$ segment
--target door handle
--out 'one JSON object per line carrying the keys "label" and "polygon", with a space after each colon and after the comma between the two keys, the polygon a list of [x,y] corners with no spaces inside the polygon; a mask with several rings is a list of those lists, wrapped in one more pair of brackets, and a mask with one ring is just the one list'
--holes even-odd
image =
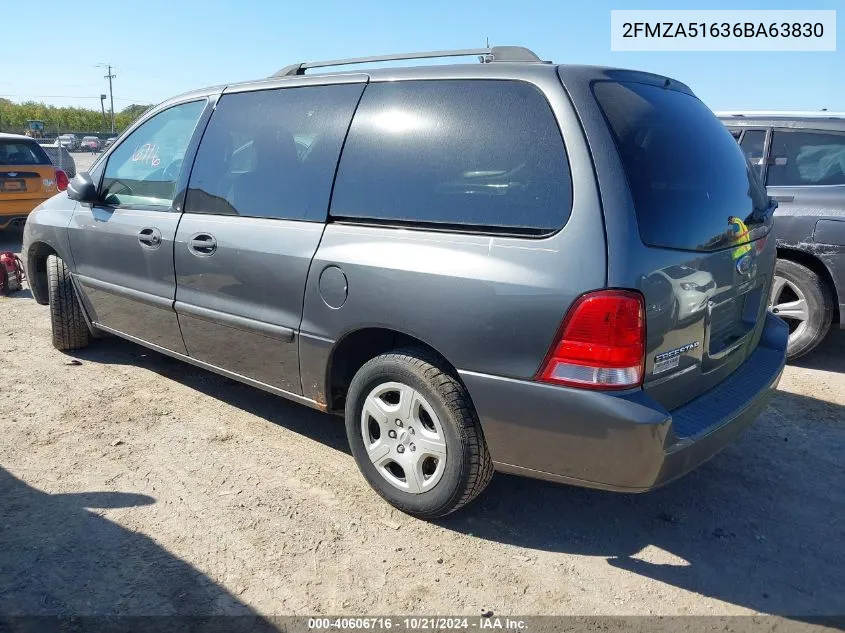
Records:
{"label": "door handle", "polygon": [[790,202],[794,201],[794,195],[774,195],[769,197],[778,202]]}
{"label": "door handle", "polygon": [[210,256],[216,251],[217,245],[216,239],[211,234],[199,233],[191,237],[188,243],[191,253],[198,256]]}
{"label": "door handle", "polygon": [[162,242],[162,237],[159,229],[152,227],[147,227],[138,232],[138,240],[143,247],[151,249],[158,248]]}

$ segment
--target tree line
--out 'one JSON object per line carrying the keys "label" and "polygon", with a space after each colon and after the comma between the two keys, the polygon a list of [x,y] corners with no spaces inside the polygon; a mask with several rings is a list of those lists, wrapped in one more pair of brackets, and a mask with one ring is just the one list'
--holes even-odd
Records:
{"label": "tree line", "polygon": [[[82,132],[109,132],[111,123],[109,111],[105,113],[105,122],[101,110],[97,110],[79,107],[60,107],[33,101],[15,103],[7,99],[0,98],[0,132],[24,134],[27,129],[27,120],[39,120],[44,122],[44,135],[53,136],[61,133]],[[151,106],[132,104],[115,114],[115,122],[116,132],[120,132],[127,127],[139,116]]]}

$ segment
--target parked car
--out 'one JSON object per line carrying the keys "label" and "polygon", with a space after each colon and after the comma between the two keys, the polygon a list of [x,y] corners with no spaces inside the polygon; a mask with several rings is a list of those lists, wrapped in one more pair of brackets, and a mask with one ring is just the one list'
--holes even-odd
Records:
{"label": "parked car", "polygon": [[788,355],[792,360],[812,351],[825,337],[831,326],[845,328],[845,113],[815,112],[738,112],[719,114],[757,170],[769,193],[778,203],[774,233],[777,243],[778,259],[770,308],[790,325]]}
{"label": "parked car", "polygon": [[93,153],[100,151],[101,145],[99,138],[95,136],[85,136],[82,140],[79,148],[83,151],[89,151]]}
{"label": "parked car", "polygon": [[[681,476],[720,450],[761,411],[782,375],[788,327],[766,310],[775,260],[771,204],[728,130],[682,82],[642,72],[545,63],[525,48],[500,47],[473,52],[489,63],[380,69],[357,73],[304,76],[305,70],[339,63],[295,64],[264,80],[188,93],[151,109],[64,194],[40,206],[25,227],[23,252],[34,297],[50,307],[54,346],[63,351],[82,348],[99,332],[113,333],[177,358],[318,409],[344,415],[351,451],[366,480],[391,504],[412,515],[431,519],[459,508],[482,492],[495,470],[612,490],[646,491]],[[693,284],[715,287],[705,309],[683,322],[672,311],[678,287],[655,272],[694,268]],[[736,234],[737,215],[749,230]]]}
{"label": "parked car", "polygon": [[68,184],[68,178],[65,172],[54,167],[44,150],[34,139],[23,135],[0,133],[0,230],[12,226],[22,226],[32,209],[57,193],[66,189]]}
{"label": "parked car", "polygon": [[117,139],[117,137],[110,137],[105,141],[104,145],[104,149],[107,149],[112,146]]}
{"label": "parked car", "polygon": [[72,134],[65,134],[58,136],[57,141],[60,145],[64,147],[70,151],[78,151],[80,147],[80,143],[78,138]]}
{"label": "parked car", "polygon": [[69,178],[75,177],[76,173],[75,161],[70,153],[66,148],[55,143],[38,143],[47,154],[53,164],[63,170]]}
{"label": "parked car", "polygon": [[672,292],[674,303],[675,316],[680,323],[697,317],[706,310],[711,296],[717,291],[715,280],[709,272],[686,266],[681,265],[667,267],[657,272],[662,276],[672,285]]}

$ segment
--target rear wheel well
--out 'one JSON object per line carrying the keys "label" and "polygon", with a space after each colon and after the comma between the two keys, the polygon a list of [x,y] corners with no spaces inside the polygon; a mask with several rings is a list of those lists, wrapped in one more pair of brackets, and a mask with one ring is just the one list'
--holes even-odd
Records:
{"label": "rear wheel well", "polygon": [[824,284],[832,297],[834,310],[833,321],[835,324],[840,322],[838,294],[831,273],[820,259],[813,255],[804,251],[796,249],[777,247],[777,254],[778,258],[792,261],[805,267],[811,270],[817,274]]}
{"label": "rear wheel well", "polygon": [[50,255],[58,255],[54,249],[45,243],[39,242],[32,245],[27,256],[27,279],[36,302],[42,305],[49,304],[48,289],[47,260]]}
{"label": "rear wheel well", "polygon": [[459,380],[454,367],[436,350],[429,345],[414,337],[397,331],[385,328],[365,328],[347,334],[336,344],[329,358],[327,377],[328,411],[343,414],[347,391],[354,375],[366,362],[381,354],[404,347],[418,347],[429,351],[436,359],[440,360],[443,368]]}

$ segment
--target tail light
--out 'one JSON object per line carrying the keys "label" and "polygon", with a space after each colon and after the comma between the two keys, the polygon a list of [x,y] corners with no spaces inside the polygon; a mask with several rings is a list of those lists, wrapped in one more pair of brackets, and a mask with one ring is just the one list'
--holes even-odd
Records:
{"label": "tail light", "polygon": [[535,379],[540,381],[590,389],[625,389],[641,385],[644,373],[645,327],[643,297],[637,292],[621,290],[601,290],[583,295],[576,300],[567,314],[549,351]]}
{"label": "tail light", "polygon": [[69,184],[69,179],[67,175],[64,171],[60,169],[56,169],[56,186],[59,191],[65,191]]}

